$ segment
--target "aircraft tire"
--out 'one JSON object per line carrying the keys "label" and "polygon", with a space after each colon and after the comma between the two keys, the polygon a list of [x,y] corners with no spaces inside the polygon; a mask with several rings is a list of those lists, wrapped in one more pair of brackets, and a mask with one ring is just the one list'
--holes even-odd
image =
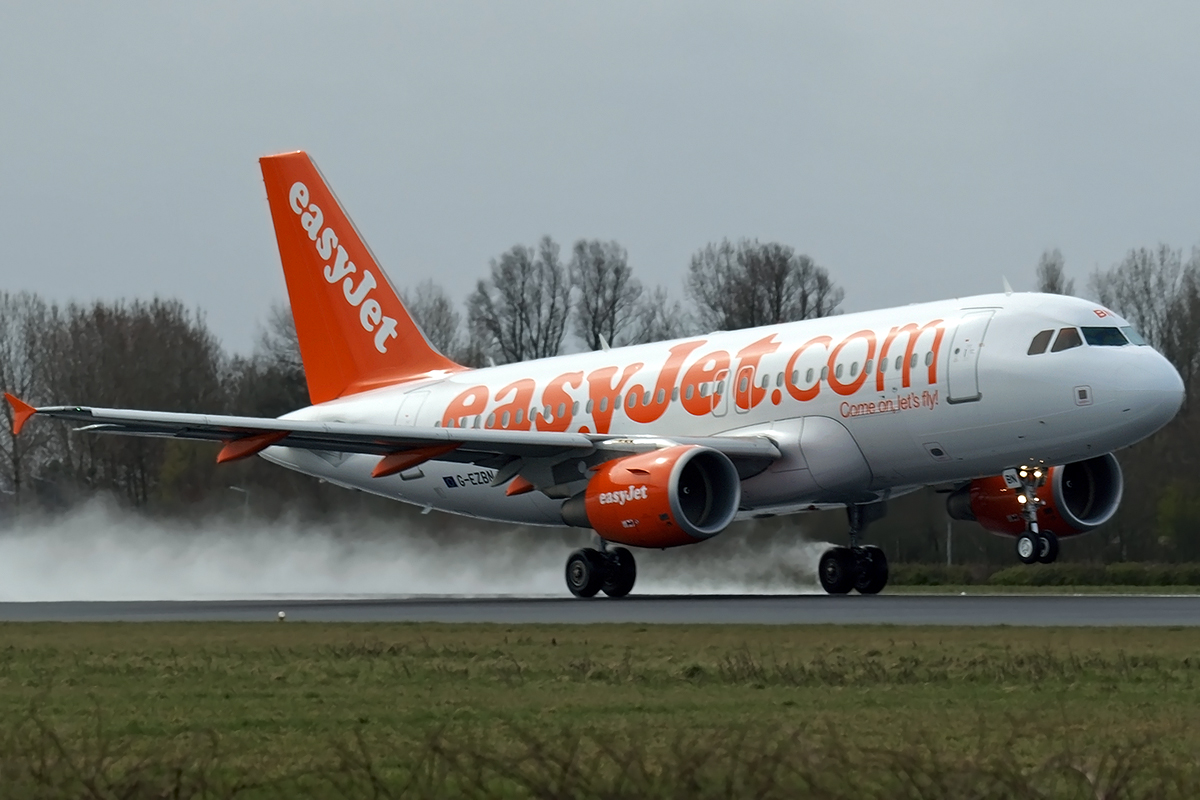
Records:
{"label": "aircraft tire", "polygon": [[613,598],[622,598],[629,594],[633,587],[636,580],[637,571],[634,556],[629,550],[623,547],[617,547],[609,551],[606,578],[601,588],[606,595]]}
{"label": "aircraft tire", "polygon": [[573,552],[569,557],[566,563],[565,577],[568,588],[576,597],[585,598],[592,598],[602,587],[606,577],[605,560],[602,554],[590,547]]}
{"label": "aircraft tire", "polygon": [[1041,546],[1038,535],[1030,531],[1026,531],[1016,538],[1016,550],[1019,560],[1025,564],[1032,564],[1037,562]]}
{"label": "aircraft tire", "polygon": [[1039,544],[1037,561],[1046,564],[1052,563],[1056,560],[1059,553],[1059,541],[1057,536],[1052,532],[1046,531],[1044,532],[1039,532]]}
{"label": "aircraft tire", "polygon": [[818,575],[823,589],[830,594],[846,594],[854,587],[855,579],[855,558],[850,548],[842,547],[828,549],[821,557],[818,568]]}
{"label": "aircraft tire", "polygon": [[867,595],[877,594],[887,585],[889,574],[888,563],[885,555],[881,548],[874,546],[859,548],[855,553],[854,587],[860,594]]}

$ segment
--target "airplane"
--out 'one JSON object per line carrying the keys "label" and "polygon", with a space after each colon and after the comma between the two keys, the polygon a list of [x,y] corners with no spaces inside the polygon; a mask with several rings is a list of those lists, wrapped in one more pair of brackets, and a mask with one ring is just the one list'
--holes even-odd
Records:
{"label": "airplane", "polygon": [[310,157],[300,150],[259,159],[312,404],[276,419],[67,406],[33,407],[7,393],[17,433],[35,415],[70,420],[84,432],[220,441],[219,463],[255,456],[328,482],[431,509],[501,522],[592,529],[598,543],[568,555],[566,585],[576,597],[627,596],[636,582],[636,561],[629,548],[668,548],[701,542],[724,532],[733,521],[845,507],[850,543],[828,549],[817,564],[820,583],[829,594],[877,594],[887,585],[888,563],[882,549],[863,543],[866,525],[884,514],[888,500],[927,486],[949,487],[948,513],[1014,539],[1020,561],[1052,562],[1059,553],[1059,538],[1085,533],[1111,520],[1121,500],[1124,479],[1113,452],[1153,434],[1173,418],[1184,400],[1179,373],[1118,314],[1089,300],[1048,294],[1004,292],[697,336],[476,369],[457,364],[430,345]]}

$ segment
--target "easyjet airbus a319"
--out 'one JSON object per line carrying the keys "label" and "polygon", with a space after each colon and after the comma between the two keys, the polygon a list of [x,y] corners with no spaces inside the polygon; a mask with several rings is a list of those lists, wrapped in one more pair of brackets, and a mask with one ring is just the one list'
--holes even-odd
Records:
{"label": "easyjet airbus a319", "polygon": [[478,369],[457,365],[429,344],[308,155],[297,152],[265,157],[260,161],[313,405],[274,419],[64,406],[34,408],[8,394],[18,431],[34,414],[73,420],[81,431],[219,441],[221,462],[255,455],[324,480],[433,509],[502,522],[591,528],[599,546],[576,551],[566,560],[566,586],[578,597],[628,595],[637,573],[630,547],[665,548],[697,543],[720,534],[735,520],[841,507],[848,509],[849,546],[833,547],[819,559],[820,584],[830,593],[878,593],[888,582],[884,552],[862,542],[864,525],[881,515],[889,499],[930,484],[953,487],[947,503],[953,518],[977,520],[987,531],[1012,536],[1022,562],[1054,561],[1059,538],[1084,533],[1111,519],[1122,497],[1122,473],[1112,453],[1161,429],[1181,407],[1184,386],[1176,370],[1112,310],[1069,296],[1007,293],[921,304]]}

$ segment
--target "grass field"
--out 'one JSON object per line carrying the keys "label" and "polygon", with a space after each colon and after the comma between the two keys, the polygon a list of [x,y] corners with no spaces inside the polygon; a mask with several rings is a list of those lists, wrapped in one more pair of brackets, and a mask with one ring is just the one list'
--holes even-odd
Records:
{"label": "grass field", "polygon": [[55,797],[260,796],[769,797],[1200,797],[1200,630],[849,627],[346,625],[282,624],[0,624],[0,795]]}

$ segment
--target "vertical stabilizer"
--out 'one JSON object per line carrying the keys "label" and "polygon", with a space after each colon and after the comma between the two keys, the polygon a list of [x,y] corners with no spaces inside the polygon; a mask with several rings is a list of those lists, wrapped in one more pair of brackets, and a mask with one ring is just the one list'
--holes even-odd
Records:
{"label": "vertical stabilizer", "polygon": [[300,151],[260,158],[260,162],[299,341],[310,397],[314,404],[436,372],[463,369],[432,347],[410,316],[396,292],[309,156]]}

